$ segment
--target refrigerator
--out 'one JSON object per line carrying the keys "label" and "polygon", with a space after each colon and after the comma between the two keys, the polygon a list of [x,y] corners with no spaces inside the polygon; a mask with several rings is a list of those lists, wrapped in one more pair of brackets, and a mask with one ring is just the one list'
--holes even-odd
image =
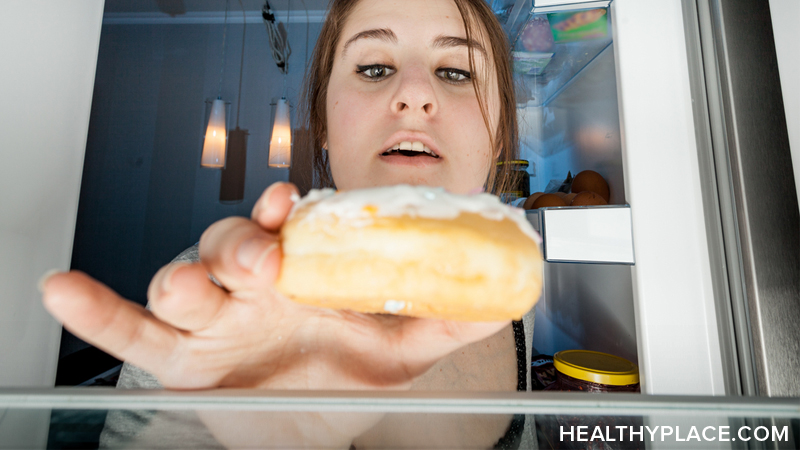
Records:
{"label": "refrigerator", "polygon": [[[207,411],[268,414],[292,412],[330,412],[344,420],[353,412],[404,414],[423,425],[430,414],[477,415],[517,414],[543,416],[638,416],[648,425],[684,426],[789,425],[788,437],[773,447],[795,448],[800,429],[800,381],[800,221],[794,181],[767,3],[744,0],[594,1],[562,0],[490,0],[516,51],[543,54],[528,58],[528,70],[516,74],[522,157],[527,160],[531,190],[546,190],[550,182],[582,170],[597,170],[610,183],[611,207],[554,208],[525,213],[544,236],[545,282],[530,343],[542,354],[572,348],[606,351],[633,360],[640,367],[642,395],[559,393],[282,392],[231,390],[196,392],[124,392],[104,388],[0,389],[0,448],[41,448],[68,443],[85,445],[98,437],[108,410]],[[556,43],[549,49],[524,49],[521,39],[528,24],[550,22],[549,14],[562,14],[603,9],[607,33],[595,38]],[[675,439],[675,433],[666,442],[648,443],[646,448],[694,448]],[[719,441],[704,446],[718,448],[749,448],[763,444]],[[243,446],[259,436],[243,434]]]}

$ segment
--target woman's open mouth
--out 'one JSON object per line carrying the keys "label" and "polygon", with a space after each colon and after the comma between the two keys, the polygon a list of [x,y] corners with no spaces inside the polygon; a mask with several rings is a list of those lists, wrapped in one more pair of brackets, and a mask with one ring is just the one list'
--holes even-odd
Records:
{"label": "woman's open mouth", "polygon": [[434,158],[438,160],[439,156],[420,141],[404,141],[397,144],[390,149],[385,151],[380,155],[385,156],[391,156],[395,155],[404,157],[423,158]]}

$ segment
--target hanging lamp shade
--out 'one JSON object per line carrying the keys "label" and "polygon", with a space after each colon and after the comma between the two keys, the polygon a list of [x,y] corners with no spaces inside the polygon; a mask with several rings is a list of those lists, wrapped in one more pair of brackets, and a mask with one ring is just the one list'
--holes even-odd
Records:
{"label": "hanging lamp shade", "polygon": [[221,98],[213,100],[210,113],[204,141],[201,159],[201,166],[211,168],[224,168],[226,155],[227,139],[226,105]]}
{"label": "hanging lamp shade", "polygon": [[292,134],[290,120],[290,112],[288,103],[286,98],[281,98],[277,104],[269,150],[269,158],[268,163],[270,167],[286,168],[290,167],[291,161],[291,144]]}

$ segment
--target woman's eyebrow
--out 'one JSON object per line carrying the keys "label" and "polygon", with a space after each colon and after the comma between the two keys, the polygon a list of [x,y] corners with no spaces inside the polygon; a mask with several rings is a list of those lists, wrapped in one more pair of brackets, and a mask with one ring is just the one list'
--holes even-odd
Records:
{"label": "woman's eyebrow", "polygon": [[398,41],[397,37],[391,29],[385,28],[380,29],[374,29],[362,31],[351,37],[344,45],[342,52],[342,57],[344,57],[349,45],[360,39],[377,39],[396,44]]}
{"label": "woman's eyebrow", "polygon": [[[488,59],[488,55],[484,47],[478,42],[473,39],[468,40],[460,37],[440,35],[431,43],[431,48],[442,48],[440,49],[459,47],[463,46],[468,48],[472,48],[480,51],[484,58]],[[342,53],[342,57],[345,57],[348,48],[351,44],[360,39],[378,39],[390,43],[395,44],[399,41],[396,35],[391,29],[385,28],[367,30],[357,33],[347,40],[343,47]]]}
{"label": "woman's eyebrow", "polygon": [[439,35],[433,42],[431,46],[433,48],[450,48],[462,46],[480,51],[484,58],[488,60],[488,55],[486,50],[480,43],[472,39],[468,40],[464,38],[452,36]]}

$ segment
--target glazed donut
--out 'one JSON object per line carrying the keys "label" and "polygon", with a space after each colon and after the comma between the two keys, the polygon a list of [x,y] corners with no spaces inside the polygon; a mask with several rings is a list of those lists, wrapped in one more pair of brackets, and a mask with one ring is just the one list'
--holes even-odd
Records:
{"label": "glazed donut", "polygon": [[527,221],[522,210],[502,204],[497,197],[489,194],[456,195],[437,188],[403,185],[339,192],[330,189],[314,190],[296,202],[281,231],[282,263],[276,286],[277,290],[294,301],[321,307],[369,313],[386,313],[428,318],[473,321],[519,320],[537,302],[542,286],[542,260],[538,245],[539,237]]}

